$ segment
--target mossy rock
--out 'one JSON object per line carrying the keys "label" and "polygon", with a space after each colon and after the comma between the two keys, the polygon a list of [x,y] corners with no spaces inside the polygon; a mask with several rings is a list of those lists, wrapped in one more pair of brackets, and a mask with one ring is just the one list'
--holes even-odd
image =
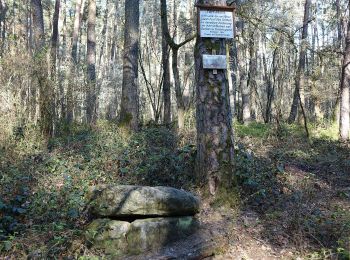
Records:
{"label": "mossy rock", "polygon": [[174,241],[185,238],[194,233],[199,225],[197,220],[193,217],[174,217],[172,218],[153,218],[137,220],[131,223],[123,221],[119,221],[107,219],[100,219],[96,220],[89,225],[85,233],[86,239],[92,248],[104,251],[107,255],[112,257],[113,259],[122,258],[129,255],[134,255],[141,254],[150,250],[159,249]]}
{"label": "mossy rock", "polygon": [[188,192],[168,187],[150,187],[121,185],[111,185],[107,186],[95,187],[90,193],[91,202],[90,204],[92,213],[101,217],[121,218],[130,217],[136,219],[136,216],[150,216],[154,217],[173,216],[192,216],[199,212],[199,199]]}

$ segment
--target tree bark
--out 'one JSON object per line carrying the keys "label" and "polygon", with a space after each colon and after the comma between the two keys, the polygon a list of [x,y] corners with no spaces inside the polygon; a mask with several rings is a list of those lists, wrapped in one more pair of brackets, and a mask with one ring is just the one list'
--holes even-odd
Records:
{"label": "tree bark", "polygon": [[122,92],[120,119],[121,124],[138,131],[139,123],[139,109],[138,86],[138,70],[139,48],[139,28],[140,24],[139,19],[139,0],[129,0],[125,2],[125,20],[124,43],[123,73]]}
{"label": "tree bark", "polygon": [[[349,140],[350,126],[350,19],[349,19],[347,28],[346,45],[344,54],[344,58],[342,68],[342,74],[340,88],[340,134],[340,139],[344,141]],[[350,16],[350,10],[349,12],[349,18]],[[349,3],[350,5],[350,0]]]}
{"label": "tree bark", "polygon": [[300,93],[304,86],[305,81],[304,76],[306,64],[307,41],[308,33],[308,27],[310,16],[310,14],[311,0],[305,0],[304,16],[302,36],[301,39],[301,45],[300,49],[299,62],[296,77],[295,84],[295,88],[294,92],[292,105],[290,114],[288,119],[288,123],[294,123],[296,119],[298,111],[298,106],[300,105],[299,100],[301,103]]}
{"label": "tree bark", "polygon": [[[204,181],[209,186],[209,190],[212,195],[216,194],[219,188],[225,185],[230,185],[232,178],[234,148],[233,147],[233,139],[232,118],[230,105],[229,88],[227,73],[225,70],[218,70],[218,74],[214,74],[212,70],[203,70],[203,54],[211,54],[214,49],[218,55],[226,55],[226,40],[222,39],[208,38],[202,38],[198,35],[195,50],[196,88],[197,96],[196,109],[197,131],[197,151],[196,172],[198,180]],[[200,4],[226,6],[226,0],[204,0],[197,2]]]}
{"label": "tree bark", "polygon": [[87,75],[88,83],[86,101],[86,111],[87,123],[91,124],[95,123],[97,119],[96,102],[97,102],[96,83],[96,24],[96,0],[89,0],[88,15],[87,41]]}

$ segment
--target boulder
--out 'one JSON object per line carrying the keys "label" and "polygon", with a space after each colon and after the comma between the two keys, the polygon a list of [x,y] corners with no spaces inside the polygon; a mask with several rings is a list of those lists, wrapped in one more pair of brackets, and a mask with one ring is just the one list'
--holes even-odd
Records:
{"label": "boulder", "polygon": [[180,239],[184,239],[193,234],[196,229],[198,225],[197,220],[193,217],[182,217],[176,218],[154,218],[139,220],[134,221],[131,225],[129,232],[127,234],[127,240],[129,247],[128,253],[137,254],[143,253],[148,250],[160,249],[169,243]]}
{"label": "boulder", "polygon": [[149,187],[139,186],[119,185],[115,186],[112,185],[108,186],[95,187],[92,191],[89,196],[91,199],[91,207],[92,213],[101,217],[122,218],[126,218],[130,217],[134,219],[147,216],[151,217],[170,216],[192,216],[199,212],[199,200],[189,192],[168,187]]}
{"label": "boulder", "polygon": [[131,223],[123,221],[118,221],[107,219],[98,219],[91,223],[88,227],[85,234],[86,238],[91,244],[93,248],[102,250],[108,255],[121,258],[125,256],[143,253],[149,250],[157,249],[161,248],[169,243],[180,239],[184,239],[195,232],[199,224],[197,220],[193,217],[170,217],[168,218],[156,218],[140,219]]}
{"label": "boulder", "polygon": [[130,228],[130,222],[112,220],[108,219],[97,219],[90,224],[85,232],[85,236],[88,243],[92,244],[94,248],[102,249],[108,254],[116,256],[125,254],[128,250],[128,246],[126,238],[126,235]]}

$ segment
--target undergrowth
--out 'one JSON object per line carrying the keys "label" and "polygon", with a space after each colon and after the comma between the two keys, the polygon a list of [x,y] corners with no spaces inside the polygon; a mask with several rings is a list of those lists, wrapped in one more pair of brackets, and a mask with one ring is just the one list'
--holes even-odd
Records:
{"label": "undergrowth", "polygon": [[[59,258],[73,256],[90,255],[81,238],[82,230],[89,220],[86,209],[87,202],[85,195],[90,186],[102,184],[163,185],[195,191],[194,172],[194,165],[196,153],[194,131],[188,131],[179,135],[173,131],[160,126],[146,127],[139,132],[134,134],[111,123],[101,121],[93,128],[77,124],[70,127],[63,125],[58,128],[56,137],[47,142],[37,134],[37,128],[30,126],[13,132],[12,136],[0,143],[0,256],[10,256],[16,259],[31,258]],[[261,235],[269,243],[281,246],[293,245],[312,259],[328,254],[344,257],[349,253],[350,218],[348,201],[350,197],[349,182],[350,163],[349,148],[332,140],[331,134],[314,135],[310,140],[306,140],[302,127],[283,125],[278,127],[255,123],[248,126],[236,125],[236,148],[234,169],[239,186],[242,210],[250,208],[262,215],[264,229]],[[225,192],[221,198],[225,201],[231,201],[231,192]]]}

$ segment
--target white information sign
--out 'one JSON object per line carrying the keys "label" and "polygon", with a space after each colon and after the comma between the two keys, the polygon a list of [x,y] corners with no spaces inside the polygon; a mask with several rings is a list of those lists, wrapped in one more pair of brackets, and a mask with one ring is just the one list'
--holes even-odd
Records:
{"label": "white information sign", "polygon": [[227,69],[227,64],[226,55],[203,55],[203,68],[206,69]]}
{"label": "white information sign", "polygon": [[233,31],[233,12],[225,11],[200,10],[200,36],[204,38],[225,38],[230,39],[234,38]]}

